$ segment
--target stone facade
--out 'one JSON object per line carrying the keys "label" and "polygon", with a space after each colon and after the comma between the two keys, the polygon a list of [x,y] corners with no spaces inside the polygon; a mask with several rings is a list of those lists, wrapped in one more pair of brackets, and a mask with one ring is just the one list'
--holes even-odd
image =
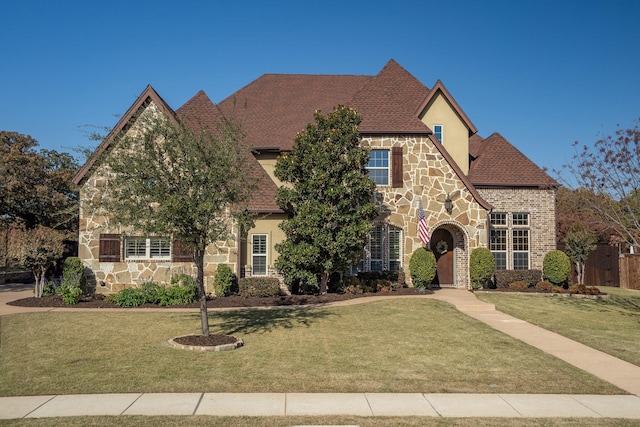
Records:
{"label": "stone facade", "polygon": [[[382,221],[401,228],[403,232],[403,268],[409,277],[408,267],[411,254],[422,245],[417,233],[417,222],[419,205],[421,201],[427,220],[430,233],[441,227],[450,231],[454,238],[454,286],[466,287],[469,282],[468,262],[470,251],[476,247],[487,245],[487,212],[474,198],[453,168],[438,150],[431,139],[421,136],[396,136],[390,137],[378,136],[372,137],[364,136],[362,144],[372,149],[392,149],[392,147],[402,147],[402,156],[403,180],[402,187],[377,186],[381,214],[377,221]],[[450,215],[445,208],[445,201],[448,196],[452,200],[453,208]]]}

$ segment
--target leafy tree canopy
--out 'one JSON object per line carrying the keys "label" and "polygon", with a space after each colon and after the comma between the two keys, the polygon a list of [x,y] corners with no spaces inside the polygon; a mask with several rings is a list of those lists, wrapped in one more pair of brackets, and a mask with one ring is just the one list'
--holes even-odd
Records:
{"label": "leafy tree canopy", "polygon": [[575,154],[572,162],[563,167],[572,175],[579,188],[587,190],[580,194],[580,202],[585,205],[603,222],[608,223],[618,236],[619,241],[640,248],[640,120],[636,120],[633,127],[626,129],[618,127],[614,135],[605,136],[597,141],[591,146],[583,145]]}
{"label": "leafy tree canopy", "polygon": [[53,150],[35,150],[39,143],[31,137],[14,132],[0,131],[0,219],[7,223],[22,222],[30,229],[40,225],[60,230],[67,233],[68,237],[75,236],[77,231],[78,205],[78,194],[71,181],[79,166],[71,155]]}
{"label": "leafy tree canopy", "polygon": [[205,250],[211,243],[229,238],[234,215],[244,212],[244,206],[256,184],[249,152],[241,143],[244,136],[240,125],[230,118],[221,117],[214,128],[208,128],[197,123],[175,122],[151,110],[147,110],[137,118],[136,125],[140,131],[117,138],[111,151],[101,157],[101,164],[109,173],[108,183],[99,189],[100,193],[88,206],[94,213],[106,215],[111,223],[128,227],[140,233],[171,236],[193,249],[198,274],[197,278],[201,307],[202,335],[209,335],[203,267]]}
{"label": "leafy tree canopy", "polygon": [[358,128],[362,117],[354,110],[344,106],[338,106],[325,116],[319,110],[315,114],[315,123],[308,124],[305,130],[296,135],[292,151],[281,156],[276,163],[275,177],[288,184],[278,189],[277,203],[293,215],[280,225],[286,236],[286,240],[275,246],[280,255],[276,261],[276,266],[289,282],[299,280],[308,284],[316,284],[320,277],[320,291],[325,293],[328,279],[332,273],[344,271],[355,263],[365,244],[366,236],[372,231],[372,220],[379,214],[371,196],[376,185],[368,176],[365,166],[368,162],[369,150],[361,146]]}

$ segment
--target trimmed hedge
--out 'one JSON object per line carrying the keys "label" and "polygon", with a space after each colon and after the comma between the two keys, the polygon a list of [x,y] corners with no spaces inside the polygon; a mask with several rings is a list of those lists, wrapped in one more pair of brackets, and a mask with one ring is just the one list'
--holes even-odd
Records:
{"label": "trimmed hedge", "polygon": [[238,282],[239,292],[241,296],[248,297],[267,297],[278,296],[280,293],[280,283],[277,278],[267,277],[248,277],[239,279]]}
{"label": "trimmed hedge", "polygon": [[524,282],[530,287],[534,287],[542,278],[542,270],[496,270],[494,274],[495,280],[495,284],[497,288],[508,288],[511,283],[518,282]]}
{"label": "trimmed hedge", "polygon": [[493,253],[487,248],[480,247],[472,249],[469,266],[470,272],[470,280],[474,289],[485,288],[490,288],[492,284],[491,279],[495,270],[495,259]]}
{"label": "trimmed hedge", "polygon": [[543,260],[543,274],[545,279],[556,285],[564,285],[567,283],[569,275],[571,271],[571,261],[565,253],[559,250],[553,250],[546,254]]}
{"label": "trimmed hedge", "polygon": [[432,251],[422,248],[418,248],[412,255],[409,264],[409,268],[412,282],[415,287],[422,288],[430,287],[433,280],[435,278],[437,266],[435,256]]}

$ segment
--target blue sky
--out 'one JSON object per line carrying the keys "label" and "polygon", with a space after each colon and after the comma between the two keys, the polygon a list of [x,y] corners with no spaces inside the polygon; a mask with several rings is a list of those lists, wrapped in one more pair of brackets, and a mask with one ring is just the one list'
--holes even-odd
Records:
{"label": "blue sky", "polygon": [[112,127],[149,83],[175,110],[202,88],[216,103],[265,73],[348,74],[375,75],[391,57],[430,88],[440,78],[484,137],[498,131],[541,167],[558,168],[572,159],[572,142],[591,143],[604,134],[613,134],[617,124],[628,129],[640,115],[640,0],[441,1],[418,0],[234,1],[71,1],[23,0],[2,3],[3,28],[0,41],[3,63],[0,67],[0,129],[28,134],[38,140],[41,147],[63,151],[92,144],[85,135],[86,125]]}

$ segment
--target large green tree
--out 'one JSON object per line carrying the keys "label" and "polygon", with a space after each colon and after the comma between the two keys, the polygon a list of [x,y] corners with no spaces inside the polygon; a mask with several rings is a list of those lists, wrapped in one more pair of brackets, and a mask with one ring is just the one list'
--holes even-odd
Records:
{"label": "large green tree", "polygon": [[78,193],[70,181],[78,168],[78,164],[71,155],[53,150],[36,150],[38,143],[32,137],[14,132],[0,131],[0,219],[6,223],[22,222],[29,229],[41,225],[59,230],[75,237],[77,230],[78,206]]}
{"label": "large green tree", "polygon": [[208,317],[204,284],[204,257],[207,247],[217,241],[229,239],[234,216],[245,211],[244,206],[256,184],[249,159],[250,153],[241,143],[244,136],[241,126],[231,118],[221,117],[212,129],[195,122],[188,123],[152,113],[148,110],[137,118],[137,125],[141,131],[134,136],[121,136],[114,142],[112,151],[101,157],[101,163],[110,174],[107,184],[101,190],[101,197],[91,206],[94,212],[108,215],[110,221],[147,235],[167,235],[179,240],[185,246],[193,250],[200,301],[202,336],[209,336]]}
{"label": "large green tree", "polygon": [[344,271],[356,262],[373,227],[372,220],[379,214],[372,197],[376,185],[369,177],[365,168],[368,161],[369,150],[361,146],[358,128],[362,118],[355,110],[344,106],[338,106],[325,116],[319,110],[315,114],[315,122],[307,125],[305,130],[296,135],[292,151],[279,157],[275,169],[275,177],[288,184],[278,189],[277,202],[293,216],[280,224],[287,238],[275,247],[280,255],[274,264],[289,283],[297,280],[307,284],[319,284],[321,294],[326,292],[328,280],[332,273]]}

